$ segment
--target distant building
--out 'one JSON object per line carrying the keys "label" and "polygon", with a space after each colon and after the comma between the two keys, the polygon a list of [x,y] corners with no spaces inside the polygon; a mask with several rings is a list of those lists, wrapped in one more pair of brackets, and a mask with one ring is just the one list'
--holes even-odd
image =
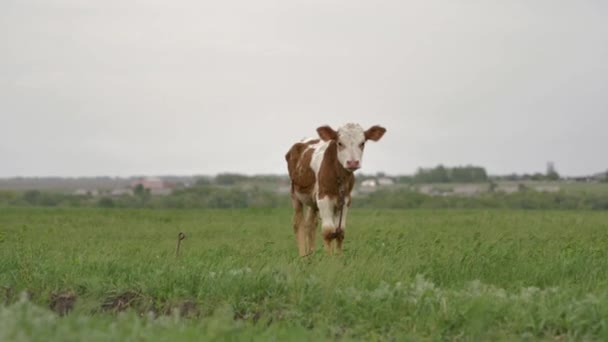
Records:
{"label": "distant building", "polygon": [[386,177],[382,177],[380,178],[372,178],[364,180],[361,184],[362,187],[367,187],[372,188],[380,186],[390,186],[395,184],[394,180],[390,178]]}
{"label": "distant building", "polygon": [[155,195],[170,195],[175,187],[175,183],[165,181],[157,177],[148,177],[136,180],[131,183],[131,188],[133,189],[140,185],[145,189],[150,191],[150,194]]}
{"label": "distant building", "polygon": [[365,192],[371,192],[376,190],[380,188],[381,187],[385,187],[394,185],[395,183],[393,179],[386,177],[381,177],[379,178],[370,178],[363,181],[361,183],[360,188],[359,186],[360,191]]}
{"label": "distant building", "polygon": [[459,186],[455,186],[453,190],[453,194],[457,195],[466,196],[470,196],[475,195],[480,193],[484,190],[481,186],[477,185],[463,185]]}
{"label": "distant building", "polygon": [[133,190],[128,188],[120,188],[116,189],[113,189],[110,193],[111,196],[116,197],[122,196],[125,195],[133,195]]}
{"label": "distant building", "polygon": [[500,186],[496,187],[495,191],[499,192],[503,192],[509,194],[514,193],[519,191],[519,186],[517,185],[498,185]]}
{"label": "distant building", "polygon": [[377,190],[378,185],[376,179],[372,178],[368,179],[367,179],[361,182],[360,191],[365,193],[366,192],[372,192],[376,190]]}
{"label": "distant building", "polygon": [[76,189],[73,194],[79,196],[92,196],[94,197],[99,195],[99,191],[95,189],[91,190],[87,189]]}
{"label": "distant building", "polygon": [[549,193],[559,192],[560,188],[559,186],[551,185],[541,185],[539,186],[535,186],[534,189],[535,191],[542,192],[551,192]]}
{"label": "distant building", "polygon": [[446,196],[447,192],[437,188],[431,185],[423,185],[418,188],[418,192],[424,194],[432,196]]}
{"label": "distant building", "polygon": [[377,180],[378,184],[378,185],[383,186],[390,186],[395,184],[394,180],[390,178],[386,177],[382,177]]}
{"label": "distant building", "polygon": [[376,179],[371,178],[373,179],[368,179],[364,180],[361,184],[362,187],[370,188],[374,188],[378,186]]}

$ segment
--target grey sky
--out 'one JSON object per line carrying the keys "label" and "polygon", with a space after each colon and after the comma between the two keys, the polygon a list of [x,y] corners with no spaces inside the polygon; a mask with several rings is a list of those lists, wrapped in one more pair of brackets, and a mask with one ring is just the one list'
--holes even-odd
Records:
{"label": "grey sky", "polygon": [[362,172],[413,173],[418,166],[478,164],[495,173],[544,171],[546,161],[555,161],[558,171],[574,176],[608,169],[605,153],[608,122],[608,10],[607,1],[538,1],[524,0],[494,1],[327,1],[267,1],[3,0],[0,4],[0,176],[71,176],[153,174],[211,174],[224,171],[248,173],[287,173],[283,156],[294,140],[314,135],[316,126],[329,123],[335,127],[349,121],[383,125],[389,130],[382,141],[368,146]]}

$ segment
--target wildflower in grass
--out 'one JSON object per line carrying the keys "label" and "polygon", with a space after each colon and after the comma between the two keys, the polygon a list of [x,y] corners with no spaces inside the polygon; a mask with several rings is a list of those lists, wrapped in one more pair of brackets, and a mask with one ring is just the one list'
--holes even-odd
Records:
{"label": "wildflower in grass", "polygon": [[237,276],[247,274],[252,272],[251,268],[247,267],[246,267],[242,269],[238,269],[230,270],[228,273],[233,276]]}
{"label": "wildflower in grass", "polygon": [[537,295],[541,292],[539,288],[535,287],[531,286],[533,287],[526,287],[521,289],[520,293],[519,298],[525,301],[529,301],[531,300]]}

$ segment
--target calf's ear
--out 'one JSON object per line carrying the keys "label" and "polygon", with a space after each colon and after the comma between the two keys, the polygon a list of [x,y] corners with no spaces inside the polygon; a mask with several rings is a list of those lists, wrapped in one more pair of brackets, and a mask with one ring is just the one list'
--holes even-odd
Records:
{"label": "calf's ear", "polygon": [[366,131],[365,132],[365,139],[368,140],[377,141],[381,139],[384,134],[385,134],[386,130],[385,128],[377,125],[374,125]]}
{"label": "calf's ear", "polygon": [[333,130],[330,126],[326,125],[318,128],[317,127],[317,131],[319,136],[323,141],[336,140],[338,136],[337,137],[337,132]]}

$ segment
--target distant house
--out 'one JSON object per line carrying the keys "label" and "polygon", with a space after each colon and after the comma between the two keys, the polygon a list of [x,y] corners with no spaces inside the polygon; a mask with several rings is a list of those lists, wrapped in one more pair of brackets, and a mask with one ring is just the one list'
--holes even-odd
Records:
{"label": "distant house", "polygon": [[569,177],[565,179],[569,181],[580,182],[591,182],[595,181],[594,177],[592,176],[580,176],[576,177]]}
{"label": "distant house", "polygon": [[516,185],[498,185],[500,186],[496,187],[495,191],[499,192],[503,192],[508,194],[515,193],[519,191],[519,187]]}
{"label": "distant house", "polygon": [[551,185],[541,185],[539,186],[535,186],[534,189],[535,191],[542,192],[551,192],[549,193],[559,192],[560,188],[559,186]]}
{"label": "distant house", "polygon": [[371,178],[373,179],[368,179],[364,180],[361,184],[362,187],[370,188],[374,188],[378,186],[376,179]]}
{"label": "distant house", "polygon": [[463,185],[459,186],[455,186],[453,190],[453,194],[458,195],[465,196],[469,196],[476,195],[484,191],[485,190],[481,187],[483,186],[475,185]]}
{"label": "distant house", "polygon": [[383,186],[391,186],[395,184],[394,180],[390,178],[386,177],[382,177],[377,180],[378,185]]}
{"label": "distant house", "polygon": [[447,192],[443,190],[436,188],[432,185],[423,185],[419,187],[417,191],[420,193],[427,195],[434,196],[446,196]]}
{"label": "distant house", "polygon": [[79,196],[92,196],[94,197],[99,195],[99,191],[95,189],[91,190],[87,189],[78,189],[72,194]]}
{"label": "distant house", "polygon": [[133,189],[140,185],[145,189],[150,191],[150,194],[155,195],[170,195],[175,187],[175,183],[165,181],[157,177],[148,177],[132,181],[131,188]]}
{"label": "distant house", "polygon": [[368,179],[367,179],[361,182],[360,189],[361,192],[372,192],[376,190],[377,190],[378,185],[376,179],[372,178]]}
{"label": "distant house", "polygon": [[113,189],[110,193],[111,196],[116,197],[122,196],[125,195],[133,195],[133,190],[128,188],[116,188],[118,189]]}
{"label": "distant house", "polygon": [[395,184],[394,180],[390,178],[386,177],[382,177],[377,179],[373,178],[368,179],[364,180],[361,184],[361,187],[366,188],[374,188],[380,186],[390,186]]}

